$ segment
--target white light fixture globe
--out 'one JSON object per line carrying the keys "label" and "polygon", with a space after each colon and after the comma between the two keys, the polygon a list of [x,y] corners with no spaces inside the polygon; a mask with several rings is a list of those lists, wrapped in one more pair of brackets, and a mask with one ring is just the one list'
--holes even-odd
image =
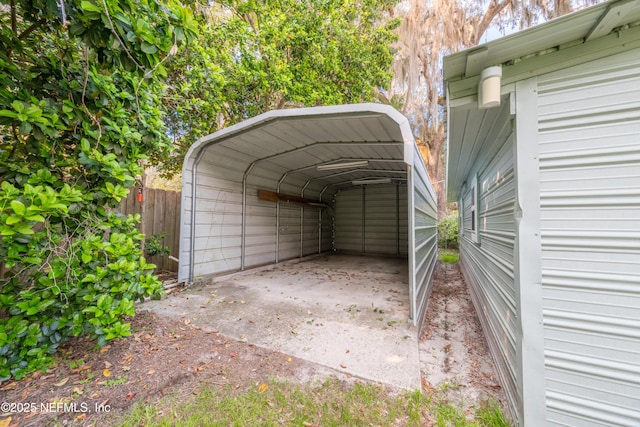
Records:
{"label": "white light fixture globe", "polygon": [[501,66],[493,66],[485,69],[481,72],[478,88],[478,109],[484,109],[491,108],[500,106],[501,79],[502,75],[502,70]]}

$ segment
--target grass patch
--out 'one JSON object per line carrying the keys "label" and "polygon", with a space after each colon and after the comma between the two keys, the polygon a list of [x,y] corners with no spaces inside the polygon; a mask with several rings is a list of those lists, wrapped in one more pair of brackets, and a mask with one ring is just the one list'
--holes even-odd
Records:
{"label": "grass patch", "polygon": [[452,249],[439,249],[438,253],[438,257],[441,262],[448,263],[455,263],[459,262],[460,255],[458,250]]}
{"label": "grass patch", "polygon": [[180,401],[165,399],[154,405],[137,404],[119,425],[128,426],[152,425],[159,426],[340,426],[398,425],[419,426],[429,425],[442,426],[492,426],[500,427],[510,425],[499,423],[505,420],[497,404],[480,406],[475,415],[467,416],[463,410],[443,400],[417,392],[408,392],[393,396],[380,386],[365,384],[346,385],[336,380],[329,380],[318,386],[301,386],[275,381],[256,385],[247,391],[239,392],[230,388],[221,390],[205,389],[188,401]]}
{"label": "grass patch", "polygon": [[505,417],[498,403],[494,400],[490,400],[483,403],[478,409],[476,413],[476,418],[482,425],[496,427],[510,427],[510,424]]}

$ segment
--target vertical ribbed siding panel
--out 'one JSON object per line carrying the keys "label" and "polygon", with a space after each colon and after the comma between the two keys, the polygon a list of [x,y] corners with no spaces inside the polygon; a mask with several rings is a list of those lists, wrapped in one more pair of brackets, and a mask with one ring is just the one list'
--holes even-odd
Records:
{"label": "vertical ribbed siding panel", "polygon": [[399,224],[399,234],[398,238],[399,254],[402,255],[408,255],[409,246],[408,225],[408,212],[407,189],[406,185],[398,185],[397,189],[398,193],[399,207],[399,216],[398,220]]}
{"label": "vertical ribbed siding panel", "polygon": [[397,254],[398,234],[398,212],[397,205],[398,201],[396,185],[390,184],[386,185],[373,185],[365,186],[365,237],[365,252],[376,254]]}
{"label": "vertical ribbed siding panel", "polygon": [[[519,401],[516,370],[517,362],[516,339],[518,326],[514,284],[515,188],[513,134],[503,144],[493,159],[488,158],[478,159],[479,165],[484,165],[477,175],[478,209],[478,243],[471,241],[471,181],[468,181],[462,196],[463,202],[462,216],[464,229],[460,240],[461,266],[475,307],[477,311],[499,375],[511,408],[516,416]],[[474,173],[470,180],[476,178]]]}
{"label": "vertical ribbed siding panel", "polygon": [[406,186],[390,184],[373,184],[341,191],[336,197],[335,208],[336,212],[335,223],[335,249],[352,252],[361,252],[373,254],[407,254],[408,231],[407,226]]}
{"label": "vertical ribbed siding panel", "polygon": [[335,210],[332,208],[329,208],[320,210],[321,220],[320,218],[321,230],[321,235],[319,238],[320,253],[321,252],[329,251],[334,249],[334,218]]}
{"label": "vertical ribbed siding panel", "polygon": [[278,245],[279,253],[278,260],[282,261],[300,256],[300,240],[301,218],[301,207],[292,204],[280,203],[279,231],[279,243]]}
{"label": "vertical ribbed siding panel", "polygon": [[304,207],[303,211],[304,215],[303,228],[303,245],[302,256],[304,256],[318,253],[319,225],[319,218],[318,214],[319,208],[313,207]]}
{"label": "vertical ribbed siding panel", "polygon": [[[197,189],[195,221],[194,266],[194,281],[202,276],[227,271],[240,269],[241,241],[240,236],[242,225],[242,177],[245,166],[242,159],[229,158],[224,161],[215,156],[205,155],[200,163],[196,180]],[[191,201],[189,196],[187,203],[183,200],[184,207],[191,213]],[[185,251],[190,250],[187,246],[185,240]],[[188,233],[190,234],[190,227],[186,227]]]}
{"label": "vertical ribbed siding panel", "polygon": [[421,326],[427,307],[427,300],[430,293],[433,274],[437,259],[437,197],[429,179],[427,171],[417,147],[414,145],[414,164],[411,170],[411,180],[412,186],[409,190],[413,201],[411,205],[413,209],[412,215],[413,223],[413,240],[415,257],[413,266],[412,299],[412,320],[417,326]]}
{"label": "vertical ribbed siding panel", "polygon": [[[276,203],[268,201],[263,201],[258,199],[257,194],[259,188],[264,188],[269,186],[253,185],[248,184],[246,188],[247,193],[246,202],[244,268],[248,268],[275,262],[276,242],[275,234],[276,226]],[[264,182],[268,182],[265,178]]]}
{"label": "vertical ribbed siding panel", "polygon": [[336,216],[335,219],[335,249],[340,251],[357,252],[362,252],[363,248],[362,240],[363,240],[363,188],[354,188],[339,192],[336,196],[335,205]]}
{"label": "vertical ribbed siding panel", "polygon": [[589,426],[600,425],[639,426],[640,419],[640,50],[635,50],[544,76],[539,78],[539,135],[540,147],[542,266],[548,423],[555,425]]}

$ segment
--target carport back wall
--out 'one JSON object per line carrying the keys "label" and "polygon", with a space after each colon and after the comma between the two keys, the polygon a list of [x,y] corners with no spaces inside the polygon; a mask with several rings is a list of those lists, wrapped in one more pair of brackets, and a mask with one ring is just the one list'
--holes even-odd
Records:
{"label": "carport back wall", "polygon": [[377,185],[364,185],[339,192],[335,198],[335,228],[334,249],[339,251],[368,253],[373,254],[408,255],[407,200],[407,186],[403,184],[379,184]]}

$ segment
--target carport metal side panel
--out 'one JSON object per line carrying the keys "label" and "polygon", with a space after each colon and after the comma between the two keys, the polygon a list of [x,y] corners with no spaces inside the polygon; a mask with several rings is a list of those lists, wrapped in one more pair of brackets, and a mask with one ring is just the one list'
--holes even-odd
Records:
{"label": "carport metal side panel", "polygon": [[413,166],[409,166],[408,198],[410,203],[409,210],[409,220],[410,228],[409,235],[411,251],[409,258],[411,297],[411,313],[413,324],[420,328],[426,312],[428,298],[430,293],[432,279],[436,264],[437,256],[437,201],[436,194],[431,184],[427,171],[417,147],[414,146],[414,159]]}

